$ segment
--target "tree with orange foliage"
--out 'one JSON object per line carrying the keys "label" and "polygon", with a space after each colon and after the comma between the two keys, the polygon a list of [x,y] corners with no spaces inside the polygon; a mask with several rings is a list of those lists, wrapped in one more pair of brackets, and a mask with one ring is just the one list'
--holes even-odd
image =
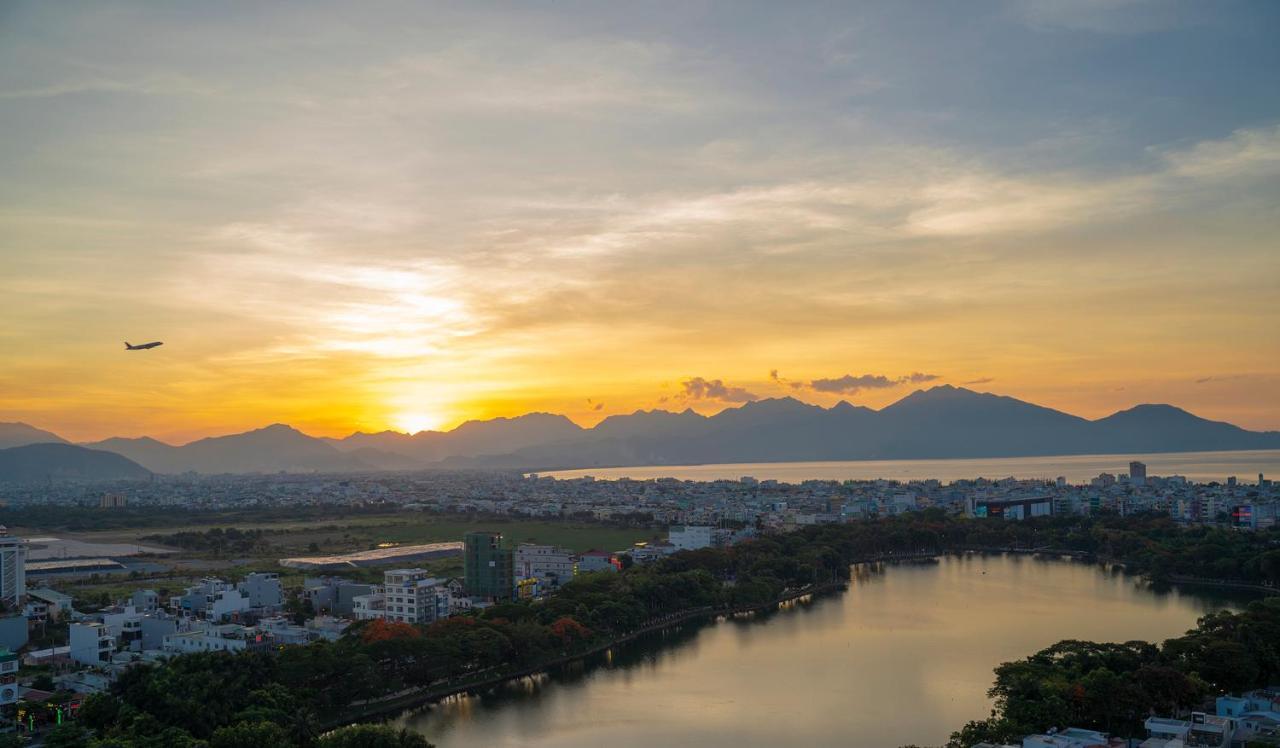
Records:
{"label": "tree with orange foliage", "polygon": [[567,646],[575,641],[587,641],[591,636],[591,631],[582,624],[573,618],[566,616],[558,619],[549,626],[550,633]]}
{"label": "tree with orange foliage", "polygon": [[421,633],[417,628],[409,624],[401,622],[388,622],[383,619],[374,619],[361,630],[361,639],[365,644],[402,639],[411,639],[420,637]]}

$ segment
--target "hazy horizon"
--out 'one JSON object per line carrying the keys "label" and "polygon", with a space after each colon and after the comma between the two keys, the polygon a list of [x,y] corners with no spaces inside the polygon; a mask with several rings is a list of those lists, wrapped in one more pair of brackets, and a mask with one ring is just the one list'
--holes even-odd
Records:
{"label": "hazy horizon", "polygon": [[[1280,430],[1280,44],[1280,5],[1261,3],[991,1],[959,4],[652,3],[638,6],[373,3],[249,5],[13,2],[0,7],[0,146],[0,313],[0,421],[23,421],[79,442],[142,433],[174,444],[284,422],[310,434],[447,429],[468,420],[553,411],[588,426],[609,415],[657,408],[711,413],[757,399],[790,395],[828,408],[842,399],[876,409],[932,383],[992,387],[1002,394],[1092,419],[1142,403],[1167,403],[1252,430]],[[165,341],[155,350],[125,352],[123,341]]]}

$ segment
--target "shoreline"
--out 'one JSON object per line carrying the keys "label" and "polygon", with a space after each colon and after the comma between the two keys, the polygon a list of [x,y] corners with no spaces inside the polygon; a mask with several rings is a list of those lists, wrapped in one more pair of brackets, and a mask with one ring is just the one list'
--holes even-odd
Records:
{"label": "shoreline", "polygon": [[437,702],[454,695],[489,689],[506,683],[541,674],[553,669],[595,656],[645,635],[662,631],[694,620],[733,616],[764,611],[806,597],[815,597],[848,587],[847,579],[810,586],[787,592],[775,599],[762,604],[725,608],[703,607],[667,616],[617,638],[592,646],[585,650],[557,658],[541,664],[506,673],[487,675],[474,681],[440,686],[410,689],[349,706],[340,717],[324,724],[322,729],[329,730],[359,722],[387,716],[392,713]]}
{"label": "shoreline", "polygon": [[[487,674],[473,681],[430,687],[419,687],[390,694],[348,707],[340,717],[324,724],[322,729],[329,730],[351,724],[389,716],[398,712],[435,703],[454,695],[483,691],[507,683],[545,673],[551,670],[598,655],[643,636],[669,629],[694,620],[725,617],[764,611],[806,597],[816,597],[848,588],[849,580],[839,580],[790,591],[767,603],[731,608],[698,608],[667,616],[617,638],[593,646],[583,651],[562,656],[541,664],[505,673]],[[876,555],[850,562],[850,566],[917,561],[953,556],[999,554],[1035,555],[1082,560],[1099,560],[1094,552],[1038,548],[969,547],[946,551],[935,551],[890,555]],[[1280,594],[1280,589],[1254,583],[1184,576],[1174,576],[1165,581],[1169,584],[1254,591],[1270,595]],[[1155,582],[1148,575],[1140,575],[1151,584]]]}

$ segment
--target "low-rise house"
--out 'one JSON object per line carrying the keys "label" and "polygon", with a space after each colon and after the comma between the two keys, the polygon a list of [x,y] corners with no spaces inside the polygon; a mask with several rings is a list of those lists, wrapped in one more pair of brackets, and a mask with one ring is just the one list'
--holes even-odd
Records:
{"label": "low-rise house", "polygon": [[318,613],[326,612],[340,616],[354,616],[354,597],[375,593],[375,585],[354,582],[339,578],[326,576],[317,578],[308,578],[304,580],[303,589],[304,598],[311,602],[312,609]]}
{"label": "low-rise house", "polygon": [[61,666],[72,662],[70,654],[70,646],[58,647],[28,651],[22,658],[23,664],[30,667],[53,666]]}
{"label": "low-rise house", "polygon": [[278,609],[283,603],[283,590],[278,574],[253,572],[249,574],[237,585],[237,589],[248,601],[249,607],[270,610]]}
{"label": "low-rise house", "polygon": [[590,550],[581,554],[578,561],[578,573],[585,573],[601,571],[613,572],[619,570],[620,565],[614,554],[597,550]]}
{"label": "low-rise house", "polygon": [[254,628],[231,624],[206,624],[201,627],[188,631],[175,633],[165,637],[162,650],[170,654],[185,654],[199,652],[236,652],[271,644],[270,636]]}
{"label": "low-rise house", "polygon": [[47,588],[28,589],[27,594],[30,603],[38,603],[45,606],[45,615],[50,621],[62,619],[73,611],[73,597]]}
{"label": "low-rise house", "polygon": [[158,610],[160,602],[158,593],[154,590],[148,589],[140,589],[134,591],[129,600],[129,604],[146,614]]}
{"label": "low-rise house", "polygon": [[1117,746],[1125,746],[1128,742],[1117,739],[1113,741],[1106,733],[1080,728],[1066,728],[1060,731],[1051,731],[1044,734],[1030,735],[1023,737],[1022,748],[1113,748]]}
{"label": "low-rise house", "polygon": [[276,616],[262,619],[257,623],[256,627],[259,631],[269,634],[274,643],[286,645],[300,645],[309,643],[318,638],[315,632],[308,627],[292,624],[290,620],[283,617]]}
{"label": "low-rise house", "polygon": [[353,608],[352,615],[357,620],[372,620],[384,617],[386,602],[383,592],[376,590],[364,595],[358,595],[353,598]]}
{"label": "low-rise house", "polygon": [[101,666],[109,662],[116,649],[116,639],[107,626],[100,622],[74,622],[69,625],[69,642],[71,659],[84,665],[93,666]]}
{"label": "low-rise house", "polygon": [[337,641],[351,624],[349,620],[327,616],[317,616],[307,621],[305,626],[313,632],[317,638],[332,641]]}

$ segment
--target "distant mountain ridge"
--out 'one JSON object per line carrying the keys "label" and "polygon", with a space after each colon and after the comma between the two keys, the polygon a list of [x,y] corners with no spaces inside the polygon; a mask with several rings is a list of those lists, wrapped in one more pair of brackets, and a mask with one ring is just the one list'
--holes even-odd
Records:
{"label": "distant mountain ridge", "polygon": [[[105,440],[84,446],[118,453],[157,473],[323,472],[402,470],[428,467],[550,469],[711,463],[886,459],[928,459],[1264,449],[1280,448],[1280,431],[1253,432],[1225,423],[1207,420],[1170,405],[1140,405],[1094,421],[1008,397],[943,385],[914,392],[879,411],[842,402],[828,409],[787,397],[756,401],[706,417],[695,412],[645,411],[608,417],[592,428],[582,428],[561,414],[538,413],[466,423],[450,431],[355,433],[341,439],[311,437],[283,424],[174,446],[150,438]],[[23,424],[0,424],[0,438],[59,438]]]}
{"label": "distant mountain ridge", "polygon": [[138,464],[118,454],[59,442],[29,444],[0,450],[0,483],[34,483],[52,480],[114,480],[145,479],[150,476],[150,472]]}
{"label": "distant mountain ridge", "polygon": [[42,430],[21,422],[0,423],[0,449],[4,449],[38,443],[68,443],[64,439],[50,432]]}

